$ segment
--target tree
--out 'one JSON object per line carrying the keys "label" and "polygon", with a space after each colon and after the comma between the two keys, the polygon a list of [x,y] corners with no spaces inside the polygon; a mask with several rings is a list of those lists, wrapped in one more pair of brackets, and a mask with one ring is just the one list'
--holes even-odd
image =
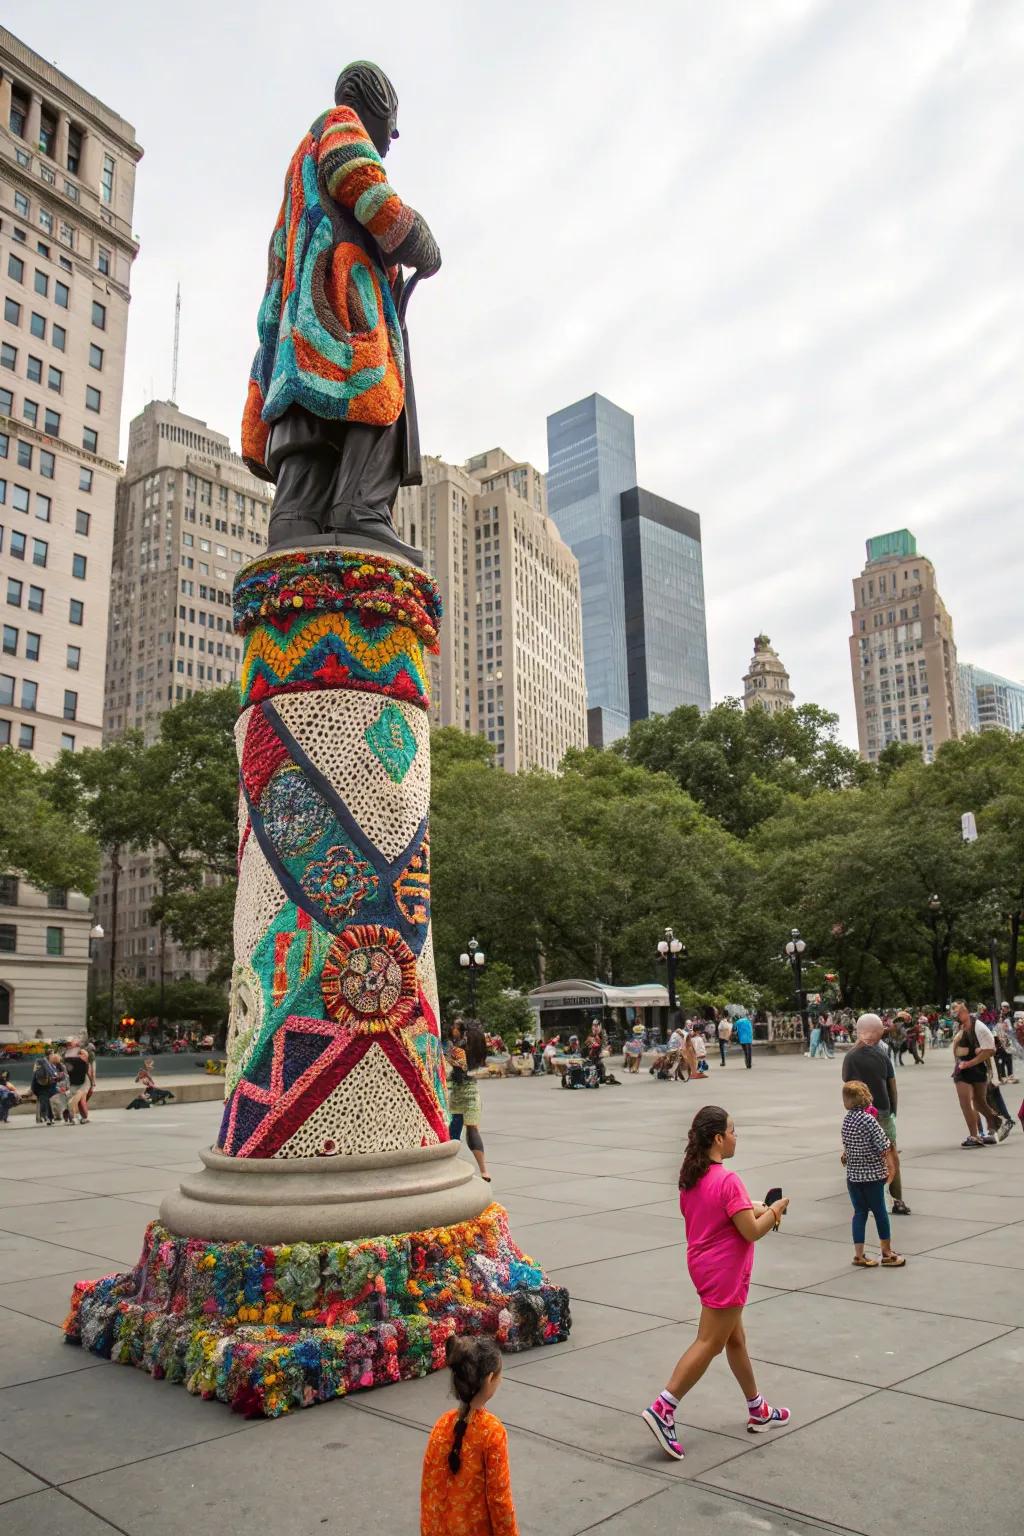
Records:
{"label": "tree", "polygon": [[43,771],[28,754],[8,747],[0,750],[0,863],[5,871],[14,872],[41,889],[57,885],[91,894],[98,876],[99,858],[95,837],[78,825],[72,812],[54,794],[53,774]]}

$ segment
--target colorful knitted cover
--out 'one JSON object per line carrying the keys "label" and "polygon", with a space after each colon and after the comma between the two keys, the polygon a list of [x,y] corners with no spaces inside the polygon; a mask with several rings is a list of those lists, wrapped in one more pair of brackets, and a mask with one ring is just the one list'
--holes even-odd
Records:
{"label": "colorful knitted cover", "polygon": [[566,1339],[571,1325],[567,1292],[546,1283],[541,1269],[510,1240],[506,1213],[495,1204],[473,1222],[417,1233],[344,1243],[298,1244],[268,1248],[240,1243],[216,1243],[173,1236],[155,1222],[149,1226],[140,1263],[130,1273],[75,1284],[65,1337],[100,1355],[185,1385],[191,1393],[225,1402],[244,1415],[273,1417],[357,1390],[424,1375],[445,1365],[445,1342],[451,1334],[493,1334],[506,1352]]}
{"label": "colorful knitted cover", "polygon": [[430,930],[428,801],[430,780],[426,647],[436,648],[441,602],[432,579],[402,562],[340,550],[269,555],[240,572],[235,591],[235,628],[243,635],[242,710],[236,732],[240,769],[239,868],[225,1107],[218,1145],[230,1157],[257,1158],[369,1153],[424,1146],[447,1140],[448,1111]]}
{"label": "colorful knitted cover", "polygon": [[[405,363],[403,341],[387,273],[367,253],[357,238],[364,227],[388,260],[411,234],[416,217],[389,185],[383,163],[355,110],[343,105],[320,116],[303,139],[289,163],[282,203],[269,246],[267,283],[257,322],[259,346],[253,363],[242,424],[242,454],[251,469],[264,474],[269,425],[295,403],[328,420],[351,420],[386,426],[398,421],[405,399]],[[352,240],[344,239],[344,220],[353,222]]]}

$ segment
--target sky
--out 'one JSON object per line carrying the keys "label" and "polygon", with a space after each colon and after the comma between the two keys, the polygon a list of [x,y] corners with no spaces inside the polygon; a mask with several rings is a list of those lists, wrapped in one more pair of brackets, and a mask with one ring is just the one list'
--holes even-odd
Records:
{"label": "sky", "polygon": [[852,589],[868,536],[907,526],[935,567],[963,660],[1024,680],[1022,496],[1024,168],[1024,6],[1013,0],[524,0],[514,8],[481,0],[393,0],[389,7],[180,1],[170,8],[106,0],[101,13],[74,0],[6,0],[4,24],[133,123],[146,154],[139,167],[134,222],[141,249],[133,270],[124,421],[170,390],[175,285],[183,287],[179,406],[237,440],[270,238],[289,157],[313,119],[332,104],[334,77],[349,60],[369,56],[387,69],[399,92],[401,137],[387,160],[392,185],[427,218],[445,257],[441,273],[417,290],[409,315],[424,450],[456,463],[494,444],[546,468],[546,414],[598,390],[635,415],[640,484],[701,514],[713,697],[740,694],[755,634],[767,631],[790,670],[796,695],[838,712],[844,739],[857,741],[848,651]]}

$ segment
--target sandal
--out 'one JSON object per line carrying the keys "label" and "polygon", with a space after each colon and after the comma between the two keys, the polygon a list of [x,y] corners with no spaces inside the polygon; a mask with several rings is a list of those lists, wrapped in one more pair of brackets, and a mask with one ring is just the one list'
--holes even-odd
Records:
{"label": "sandal", "polygon": [[903,1267],[906,1263],[906,1258],[894,1252],[887,1255],[883,1255],[881,1259],[881,1267]]}
{"label": "sandal", "polygon": [[855,1256],[851,1262],[856,1267],[879,1267],[879,1261],[866,1255]]}

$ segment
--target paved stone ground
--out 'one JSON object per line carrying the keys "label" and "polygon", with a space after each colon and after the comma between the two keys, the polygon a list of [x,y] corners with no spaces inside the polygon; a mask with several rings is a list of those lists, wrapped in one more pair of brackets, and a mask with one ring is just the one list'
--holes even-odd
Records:
{"label": "paved stone ground", "polygon": [[[1024,1137],[1018,1128],[1002,1147],[965,1152],[946,1051],[900,1073],[905,1190],[915,1215],[893,1223],[909,1264],[902,1272],[851,1269],[847,1200],[838,1158],[839,1062],[757,1058],[752,1073],[733,1062],[700,1085],[657,1083],[645,1073],[599,1093],[563,1093],[547,1079],[485,1084],[484,1129],[497,1197],[508,1206],[519,1242],[571,1289],[575,1326],[569,1343],[509,1358],[495,1407],[510,1429],[513,1482],[524,1536],[651,1536],[684,1530],[689,1536],[799,1535],[824,1528],[883,1535],[1017,1528],[1024,1443]],[[413,1536],[425,1431],[446,1405],[444,1377],[385,1388],[271,1422],[243,1422],[225,1408],[63,1344],[58,1330],[73,1280],[134,1263],[146,1221],[215,1132],[216,1107],[200,1103],[140,1114],[101,1110],[90,1129],[40,1129],[27,1120],[0,1130],[0,1521],[4,1536],[163,1536],[194,1529],[249,1536],[254,1527],[300,1536],[380,1530]],[[684,1129],[702,1100],[725,1103],[739,1127],[737,1167],[757,1197],[779,1182],[794,1201],[783,1233],[759,1244],[746,1328],[764,1392],[793,1410],[793,1426],[775,1437],[747,1437],[743,1402],[723,1362],[717,1363],[683,1408],[685,1462],[669,1463],[637,1417],[693,1334],[698,1307],[684,1267],[675,1183]]]}

